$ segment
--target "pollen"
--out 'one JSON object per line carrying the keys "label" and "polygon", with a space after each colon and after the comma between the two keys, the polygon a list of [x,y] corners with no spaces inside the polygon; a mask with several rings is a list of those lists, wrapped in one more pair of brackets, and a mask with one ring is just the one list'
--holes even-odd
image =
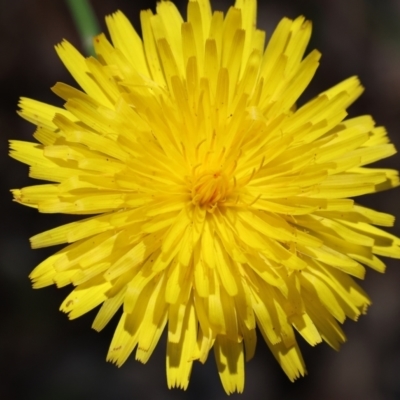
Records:
{"label": "pollen", "polygon": [[191,192],[193,204],[203,207],[208,211],[212,210],[220,203],[224,203],[232,191],[233,184],[230,184],[228,177],[224,171],[218,170],[205,169],[200,171],[194,175]]}

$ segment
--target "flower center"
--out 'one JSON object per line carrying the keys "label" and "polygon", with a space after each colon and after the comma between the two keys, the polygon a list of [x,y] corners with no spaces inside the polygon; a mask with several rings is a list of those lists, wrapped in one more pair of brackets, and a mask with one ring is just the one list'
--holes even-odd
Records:
{"label": "flower center", "polygon": [[212,210],[220,202],[224,202],[230,191],[230,186],[229,181],[225,173],[221,171],[204,170],[199,172],[193,177],[192,186],[192,200],[193,204],[207,207],[207,209]]}

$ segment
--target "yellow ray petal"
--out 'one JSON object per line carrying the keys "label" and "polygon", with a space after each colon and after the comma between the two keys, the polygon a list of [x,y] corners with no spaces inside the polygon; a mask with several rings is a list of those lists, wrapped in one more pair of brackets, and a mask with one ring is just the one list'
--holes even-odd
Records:
{"label": "yellow ray petal", "polygon": [[214,352],[218,370],[223,387],[228,394],[235,392],[242,393],[244,388],[245,373],[244,368],[244,357],[243,344],[232,342],[224,336],[217,336],[214,346]]}

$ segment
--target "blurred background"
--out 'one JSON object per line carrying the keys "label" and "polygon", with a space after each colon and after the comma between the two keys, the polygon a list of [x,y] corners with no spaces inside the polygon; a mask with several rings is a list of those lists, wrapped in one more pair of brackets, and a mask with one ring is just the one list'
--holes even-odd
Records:
{"label": "blurred background", "polygon": [[[116,323],[116,317],[101,334],[90,329],[95,312],[70,322],[57,308],[72,288],[33,290],[28,279],[29,272],[56,249],[30,250],[28,237],[71,220],[66,215],[39,215],[35,210],[12,203],[9,189],[35,184],[27,177],[28,167],[7,157],[7,139],[30,140],[35,127],[16,116],[18,97],[24,96],[59,105],[63,104],[49,89],[58,81],[75,84],[56,56],[53,46],[65,38],[81,49],[81,44],[72,19],[64,2],[60,0],[0,0],[0,149],[2,225],[0,240],[0,394],[1,400],[18,399],[40,400],[121,399],[226,399],[220,383],[212,353],[205,365],[195,363],[188,391],[167,390],[165,374],[165,338],[160,340],[160,344],[147,365],[143,366],[131,357],[121,369],[105,362],[105,358]],[[360,400],[385,400],[400,399],[400,276],[399,261],[386,259],[388,268],[385,275],[370,270],[362,285],[372,297],[373,304],[368,313],[357,322],[347,322],[344,327],[348,340],[338,354],[323,343],[312,349],[299,338],[309,375],[293,383],[289,382],[260,338],[255,358],[246,365],[246,383],[244,395],[231,395],[232,399],[327,400],[347,399]],[[366,88],[365,93],[350,110],[351,115],[371,114],[379,125],[386,126],[394,143],[400,148],[400,0],[259,0],[258,26],[270,34],[282,16],[295,17],[302,14],[313,21],[314,33],[308,50],[317,47],[323,54],[321,66],[301,101],[305,101],[351,75],[358,75]],[[120,8],[140,32],[139,10],[155,7],[155,0],[93,0],[92,5],[105,32],[104,16]],[[360,203],[399,216],[400,190],[359,198]],[[391,168],[400,168],[400,159],[398,155],[378,164]],[[226,11],[231,1],[213,0],[213,8]],[[186,14],[186,0],[174,0],[182,13]],[[390,231],[400,235],[400,222]]]}

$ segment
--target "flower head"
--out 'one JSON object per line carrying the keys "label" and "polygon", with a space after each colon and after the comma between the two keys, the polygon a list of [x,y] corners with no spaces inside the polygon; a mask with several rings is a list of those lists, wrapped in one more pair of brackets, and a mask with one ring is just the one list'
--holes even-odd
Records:
{"label": "flower head", "polygon": [[281,20],[265,48],[265,32],[256,29],[256,0],[240,0],[225,14],[211,11],[209,0],[189,0],[186,23],[170,0],[157,3],[157,13],[141,12],[142,40],[121,11],[106,18],[112,42],[102,34],[94,39],[96,57],[85,58],[66,40],[55,49],[81,90],[57,82],[52,91],[66,101],[64,109],[26,98],[20,99],[21,116],[38,126],[34,135],[39,144],[11,141],[11,156],[30,166],[30,177],[51,182],[12,191],[16,201],[45,213],[91,214],[92,216],[31,237],[32,248],[68,243],[66,247],[43,262],[30,274],[35,288],[73,284],[75,288],[60,307],[73,319],[101,305],[92,327],[100,331],[121,307],[123,311],[106,358],[120,366],[136,348],[136,360],[147,362],[163,331],[167,330],[167,386],[187,388],[193,360],[204,362],[213,348],[222,383],[227,393],[244,390],[244,361],[252,358],[256,347],[256,327],[291,381],[307,372],[297,344],[295,330],[311,345],[324,341],[337,350],[345,337],[339,325],[348,317],[355,320],[366,310],[371,301],[353,278],[364,278],[365,265],[383,273],[385,266],[378,256],[400,257],[400,240],[373,225],[392,226],[394,217],[362,206],[351,198],[398,186],[397,171],[365,167],[370,163],[396,153],[383,127],[375,127],[370,115],[346,119],[346,108],[363,92],[357,77],[349,78],[296,109],[296,103],[317,69],[320,55],[316,50],[303,57],[311,34],[311,24],[302,18]]}

